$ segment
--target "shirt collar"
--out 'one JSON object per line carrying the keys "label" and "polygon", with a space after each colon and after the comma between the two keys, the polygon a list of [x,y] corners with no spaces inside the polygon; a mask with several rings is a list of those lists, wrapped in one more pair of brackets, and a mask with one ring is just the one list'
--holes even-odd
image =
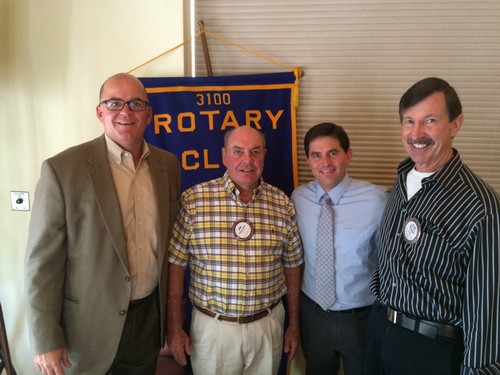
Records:
{"label": "shirt collar", "polygon": [[[121,165],[123,161],[123,156],[130,153],[125,150],[105,134],[105,138],[107,149],[108,157],[114,162],[119,165]],[[143,151],[141,157],[141,161],[149,155],[149,148],[146,142],[143,139],[143,144],[142,149]]]}
{"label": "shirt collar", "polygon": [[[423,179],[422,184],[428,181],[435,181],[445,186],[449,185],[455,178],[458,174],[463,164],[459,153],[457,149],[453,148],[453,157],[439,170],[434,173],[430,176]],[[398,167],[397,172],[399,177],[405,179],[410,170],[414,168],[415,164],[409,156],[401,162]]]}
{"label": "shirt collar", "polygon": [[[224,187],[227,193],[231,195],[234,199],[238,198],[240,193],[233,181],[232,181],[228,175],[228,174],[227,170],[222,177],[223,181]],[[259,181],[259,182],[258,188],[254,189],[251,201],[253,200],[260,194],[261,190],[261,186],[263,181],[262,176]]]}
{"label": "shirt collar", "polygon": [[[332,189],[328,193],[334,205],[337,205],[347,189],[351,182],[351,178],[346,174],[342,180]],[[317,200],[321,205],[322,201],[322,197],[325,192],[318,182],[314,181],[316,188],[316,196]]]}

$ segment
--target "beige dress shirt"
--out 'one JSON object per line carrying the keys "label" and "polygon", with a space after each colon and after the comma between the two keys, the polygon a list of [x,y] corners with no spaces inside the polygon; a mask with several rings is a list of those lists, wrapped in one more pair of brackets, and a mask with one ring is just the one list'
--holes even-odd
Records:
{"label": "beige dress shirt", "polygon": [[148,163],[149,149],[145,141],[143,145],[143,152],[139,164],[135,167],[131,153],[122,149],[119,145],[106,136],[106,141],[108,152],[108,157],[119,201],[121,212],[121,216],[127,239],[128,266],[131,278],[131,300],[139,299],[148,296],[158,284],[157,241],[156,229],[157,212],[151,176]]}

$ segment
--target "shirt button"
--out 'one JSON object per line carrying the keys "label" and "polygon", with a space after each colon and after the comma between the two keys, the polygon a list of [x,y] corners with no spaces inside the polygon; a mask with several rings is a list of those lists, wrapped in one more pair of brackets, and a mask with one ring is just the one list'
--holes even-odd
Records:
{"label": "shirt button", "polygon": [[125,310],[121,310],[120,313],[121,317],[122,316],[126,314],[126,311]]}
{"label": "shirt button", "polygon": [[130,277],[128,276],[124,279],[128,282],[130,282]]}

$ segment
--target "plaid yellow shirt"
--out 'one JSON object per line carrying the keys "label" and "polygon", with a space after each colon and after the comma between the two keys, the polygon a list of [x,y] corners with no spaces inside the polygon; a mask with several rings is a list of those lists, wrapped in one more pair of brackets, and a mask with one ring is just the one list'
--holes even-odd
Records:
{"label": "plaid yellow shirt", "polygon": [[[194,304],[230,316],[241,316],[252,315],[261,311],[280,299],[287,291],[282,267],[296,267],[303,263],[303,251],[296,221],[295,209],[291,200],[279,189],[262,181],[247,205],[238,198],[238,191],[226,174],[222,177],[196,185],[184,192],[181,198],[182,204],[173,232],[169,250],[169,261],[177,265],[190,267],[190,278],[189,297]],[[247,240],[238,239],[232,227],[240,220],[247,220],[253,226],[253,235]]]}

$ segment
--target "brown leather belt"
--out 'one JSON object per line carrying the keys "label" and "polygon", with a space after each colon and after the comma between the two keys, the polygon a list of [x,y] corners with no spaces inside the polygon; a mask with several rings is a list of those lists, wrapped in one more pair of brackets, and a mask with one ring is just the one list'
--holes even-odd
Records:
{"label": "brown leather belt", "polygon": [[212,318],[214,318],[218,315],[217,319],[222,321],[235,322],[242,324],[247,324],[258,320],[270,315],[272,309],[278,305],[281,300],[278,300],[266,309],[256,314],[248,316],[242,316],[236,317],[220,315],[209,310],[196,305],[194,305],[200,312]]}
{"label": "brown leather belt", "polygon": [[456,338],[460,337],[461,329],[456,326],[439,323],[421,319],[414,318],[392,309],[388,306],[387,315],[389,320],[393,323],[411,331],[418,333],[431,338],[435,338],[441,336],[451,338]]}

